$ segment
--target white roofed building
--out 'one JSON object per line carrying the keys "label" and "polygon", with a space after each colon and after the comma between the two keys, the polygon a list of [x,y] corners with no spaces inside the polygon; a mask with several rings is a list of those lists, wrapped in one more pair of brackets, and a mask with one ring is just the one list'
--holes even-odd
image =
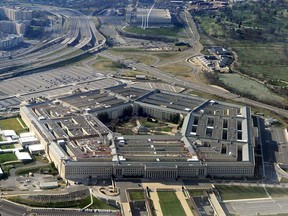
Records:
{"label": "white roofed building", "polygon": [[23,145],[23,147],[27,145],[39,144],[39,140],[35,137],[34,136],[32,137],[23,137],[21,138],[20,136],[19,141],[19,145],[20,143],[22,147]]}
{"label": "white roofed building", "polygon": [[34,145],[30,145],[29,144],[28,149],[30,153],[30,154],[34,155],[32,154],[38,154],[46,152],[44,150],[44,146],[41,144],[32,144]]}
{"label": "white roofed building", "polygon": [[15,154],[18,160],[24,162],[32,161],[32,159],[29,153],[27,152],[19,152],[18,150],[14,152],[16,153]]}

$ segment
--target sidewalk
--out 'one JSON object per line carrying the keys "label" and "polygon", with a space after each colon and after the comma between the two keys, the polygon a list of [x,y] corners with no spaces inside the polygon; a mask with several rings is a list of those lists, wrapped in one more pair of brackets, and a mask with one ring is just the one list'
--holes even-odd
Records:
{"label": "sidewalk", "polygon": [[153,202],[154,208],[157,216],[163,216],[160,204],[159,199],[157,192],[152,192],[151,190],[150,195],[150,197]]}
{"label": "sidewalk", "polygon": [[178,198],[181,203],[182,206],[187,216],[193,215],[193,214],[188,204],[184,195],[182,191],[176,191],[177,198]]}

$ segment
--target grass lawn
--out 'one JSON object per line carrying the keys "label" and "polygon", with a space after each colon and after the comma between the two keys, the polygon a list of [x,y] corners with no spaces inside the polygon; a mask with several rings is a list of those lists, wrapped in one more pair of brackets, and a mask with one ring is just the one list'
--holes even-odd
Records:
{"label": "grass lawn", "polygon": [[173,51],[165,51],[167,52],[161,51],[148,51],[144,50],[141,48],[113,48],[109,51],[113,54],[117,54],[121,53],[122,56],[129,58],[134,58],[134,59],[149,65],[153,64],[156,60],[156,58],[159,58],[159,62],[172,58],[180,54],[181,54],[181,52]]}
{"label": "grass lawn", "polygon": [[288,65],[287,54],[287,44],[267,43],[263,44],[259,43],[232,43],[231,46],[236,52],[238,56],[238,60],[241,68],[242,68],[250,74],[254,74],[270,78],[276,79],[280,79],[288,82],[288,76],[287,69]]}
{"label": "grass lawn", "polygon": [[86,206],[90,203],[91,203],[90,196],[90,195],[81,200],[77,200],[62,202],[53,202],[53,200],[52,199],[50,203],[46,202],[42,202],[32,201],[18,196],[9,198],[9,200],[14,202],[30,206],[37,207],[42,207],[61,208],[68,208],[72,207],[77,208],[82,208]]}
{"label": "grass lawn", "polygon": [[88,208],[97,209],[107,209],[116,210],[116,208],[112,206],[107,204],[93,196],[93,204]]}
{"label": "grass lawn", "polygon": [[161,62],[161,61],[168,60],[166,59],[172,58],[181,53],[182,52],[168,51],[166,52],[151,52],[151,54],[159,58],[160,60],[160,64]]}
{"label": "grass lawn", "polygon": [[288,196],[288,188],[278,188],[274,187],[276,188],[272,187],[274,188],[270,187],[267,187],[266,189],[270,196],[275,197],[279,197]]}
{"label": "grass lawn", "polygon": [[[90,195],[89,195],[83,199],[79,200],[66,201],[60,202],[53,202],[52,199],[50,203],[46,202],[41,202],[33,201],[20,197],[21,196],[13,197],[9,198],[9,200],[14,202],[30,206],[37,207],[41,207],[60,208],[72,208],[70,207],[77,208],[82,208],[86,206],[91,203]],[[94,197],[93,198],[94,203],[93,204],[90,208],[101,209],[115,209],[115,208],[101,201]]]}
{"label": "grass lawn", "polygon": [[141,125],[146,126],[144,127],[151,128],[160,127],[162,125],[158,122],[156,123],[147,121],[146,119],[141,119],[139,120],[141,124]]}
{"label": "grass lawn", "polygon": [[130,200],[133,201],[145,200],[144,191],[142,190],[134,191],[136,190],[132,191],[134,190],[130,190],[129,193]]}
{"label": "grass lawn", "polygon": [[192,90],[194,91],[190,91],[189,94],[191,94],[193,96],[199,97],[203,98],[216,100],[223,101],[227,102],[225,99],[212,94],[202,92],[196,91]]}
{"label": "grass lawn", "polygon": [[274,101],[280,103],[284,101],[284,98],[281,97],[273,93],[264,85],[257,82],[247,77],[239,75],[240,74],[221,74],[220,73],[219,78],[224,84],[241,92],[251,94],[249,95],[254,95],[255,97],[260,99],[264,101]]}
{"label": "grass lawn", "polygon": [[45,171],[43,170],[47,170],[48,171],[51,167],[50,165],[46,165],[44,164],[43,166],[39,167],[25,167],[24,165],[24,167],[17,170],[15,174],[18,175],[22,175],[30,173],[30,172],[35,173],[40,173],[40,170]]}
{"label": "grass lawn", "polygon": [[128,70],[124,71],[123,73],[120,73],[124,75],[122,76],[129,77],[136,77],[136,75],[146,75],[146,74],[140,71],[134,70],[136,71],[132,70]]}
{"label": "grass lawn", "polygon": [[[15,132],[19,134],[19,133],[26,132],[27,132],[26,126],[22,120],[21,122],[20,118],[10,118],[8,119],[6,119],[0,120],[0,128],[3,130],[15,130]],[[22,123],[22,125],[20,124],[19,121]],[[23,125],[24,127],[24,128],[21,126]],[[18,121],[18,119],[20,120]]]}
{"label": "grass lawn", "polygon": [[171,132],[172,130],[172,128],[170,127],[162,127],[161,126],[160,131],[165,132]]}
{"label": "grass lawn", "polygon": [[178,63],[179,64],[175,63],[177,64],[165,65],[166,66],[161,66],[158,68],[164,71],[168,72],[176,76],[189,77],[191,74],[192,68],[186,65],[185,65]]}
{"label": "grass lawn", "polygon": [[154,58],[152,55],[140,54],[134,55],[136,54],[127,54],[125,53],[121,55],[124,57],[124,58],[134,60],[134,61],[143,63],[149,65],[151,65],[156,62],[155,56]]}
{"label": "grass lawn", "polygon": [[101,71],[109,69],[117,69],[116,64],[111,60],[107,58],[99,56],[97,56],[97,59],[96,59],[94,64],[93,65],[94,68]]}
{"label": "grass lawn", "polygon": [[184,29],[183,28],[175,27],[156,28],[151,28],[143,29],[139,27],[125,27],[124,31],[131,33],[144,35],[148,35],[163,36],[177,37],[180,35],[178,34],[184,31]]}
{"label": "grass lawn", "polygon": [[10,144],[8,145],[1,145],[0,148],[3,149],[13,149],[14,148],[14,144]]}
{"label": "grass lawn", "polygon": [[244,199],[259,198],[263,198],[267,197],[267,195],[263,187],[257,187],[241,186],[237,186],[221,185],[217,185],[216,187],[218,190],[223,200],[227,200]]}
{"label": "grass lawn", "polygon": [[13,161],[17,160],[17,158],[14,153],[6,153],[4,154],[0,154],[0,163],[3,163],[9,161]]}
{"label": "grass lawn", "polygon": [[164,216],[186,216],[185,212],[180,202],[175,193],[176,192],[170,192],[158,191],[157,193],[158,195],[161,208],[162,212]]}
{"label": "grass lawn", "polygon": [[190,189],[192,190],[188,190],[188,191],[190,195],[190,196],[195,197],[199,197],[204,195],[204,191],[206,190],[202,189]]}

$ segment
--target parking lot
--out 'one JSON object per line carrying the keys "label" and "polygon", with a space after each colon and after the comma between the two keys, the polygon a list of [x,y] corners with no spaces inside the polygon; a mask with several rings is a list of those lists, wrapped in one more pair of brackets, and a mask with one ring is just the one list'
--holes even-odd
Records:
{"label": "parking lot", "polygon": [[61,69],[53,70],[42,73],[33,74],[4,80],[0,82],[0,108],[4,108],[18,105],[24,100],[28,100],[32,98],[45,97],[51,97],[66,94],[80,88],[90,90],[98,89],[113,86],[119,84],[119,82],[115,80],[111,79],[106,79],[103,74],[97,72],[91,69],[86,68],[82,67],[70,67]]}
{"label": "parking lot", "polygon": [[230,214],[237,214],[243,216],[265,215],[270,215],[283,214],[287,214],[288,210],[288,201],[287,197],[283,197],[285,198],[271,199],[270,199],[243,201],[225,202],[225,205]]}

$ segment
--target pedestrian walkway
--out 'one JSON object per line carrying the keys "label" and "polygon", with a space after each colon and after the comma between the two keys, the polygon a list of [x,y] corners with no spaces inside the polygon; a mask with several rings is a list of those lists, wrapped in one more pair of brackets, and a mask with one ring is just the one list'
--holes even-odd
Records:
{"label": "pedestrian walkway", "polygon": [[182,191],[176,191],[177,198],[178,198],[181,203],[186,215],[188,216],[192,215],[193,216],[193,214],[186,200],[186,198]]}
{"label": "pedestrian walkway", "polygon": [[163,216],[160,204],[158,195],[156,191],[154,192],[155,191],[151,192],[153,191],[150,192],[150,197],[153,202],[154,208],[157,216]]}
{"label": "pedestrian walkway", "polygon": [[130,207],[129,202],[124,202],[126,203],[122,203],[122,207],[124,214],[124,216],[128,216],[132,215]]}

